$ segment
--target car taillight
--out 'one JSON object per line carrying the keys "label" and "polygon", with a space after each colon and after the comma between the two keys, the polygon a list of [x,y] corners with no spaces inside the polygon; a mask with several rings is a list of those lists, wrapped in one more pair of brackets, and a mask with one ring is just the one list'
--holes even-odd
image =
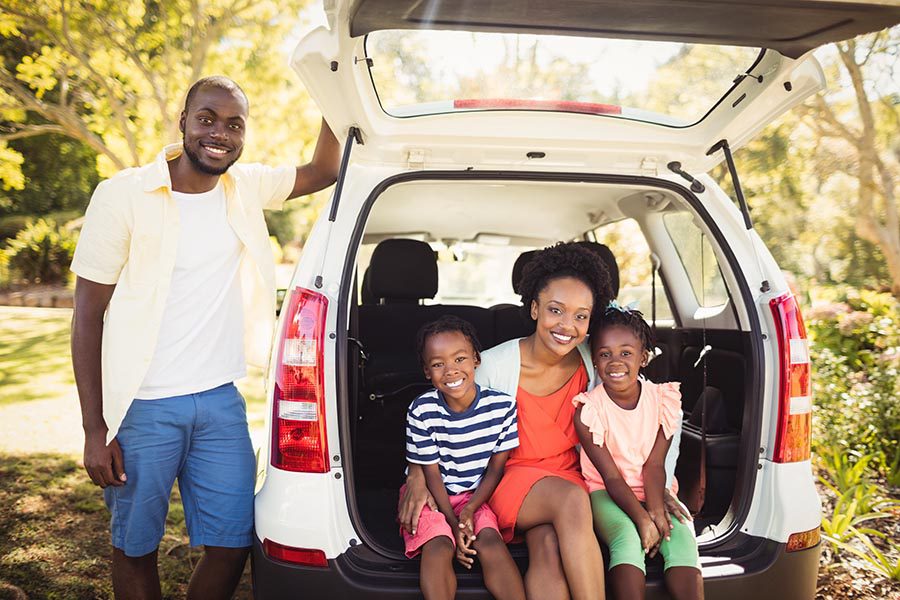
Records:
{"label": "car taillight", "polygon": [[813,547],[819,544],[821,538],[820,533],[820,528],[816,528],[808,531],[794,533],[790,535],[786,547],[786,552],[793,552],[802,550]]}
{"label": "car taillight", "polygon": [[280,469],[291,471],[322,473],[329,471],[325,416],[324,375],[324,339],[327,298],[321,294],[298,287],[292,291],[284,319],[276,371],[273,408],[271,465]]}
{"label": "car taillight", "polygon": [[776,327],[779,352],[779,375],[780,387],[776,436],[773,461],[780,463],[802,461],[810,458],[812,400],[811,402],[809,348],[804,325],[793,294],[788,293],[771,300],[770,304]]}
{"label": "car taillight", "polygon": [[266,555],[271,558],[284,562],[306,566],[323,567],[327,567],[327,558],[322,550],[296,548],[276,543],[266,538],[263,543],[263,548]]}

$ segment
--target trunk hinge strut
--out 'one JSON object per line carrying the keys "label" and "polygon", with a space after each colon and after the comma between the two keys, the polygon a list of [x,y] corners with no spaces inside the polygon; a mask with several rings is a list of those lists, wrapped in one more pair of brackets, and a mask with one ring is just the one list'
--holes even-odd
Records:
{"label": "trunk hinge strut", "polygon": [[726,139],[722,139],[711,147],[707,152],[707,156],[721,149],[725,157],[727,165],[743,218],[746,230],[751,230],[753,227],[749,211],[749,207],[744,196],[730,149],[729,145]]}
{"label": "trunk hinge strut", "polygon": [[[711,147],[707,152],[707,156],[721,149],[725,157],[728,168],[743,219],[746,231],[752,231],[753,227],[748,204],[743,193],[731,151],[727,139],[722,139]],[[763,279],[759,288],[762,293],[768,292],[771,287],[767,279]],[[754,242],[753,247],[761,273],[764,273],[762,263],[756,250],[756,246]]]}
{"label": "trunk hinge strut", "polygon": [[[330,240],[331,228],[330,224],[335,221],[339,204],[341,197],[353,143],[355,142],[360,145],[364,144],[359,128],[351,125],[343,151],[335,186],[328,218],[329,225],[325,240]],[[322,262],[319,266],[319,275],[315,276],[314,285],[317,289],[323,288],[324,280],[322,274],[322,269],[325,262],[325,253],[322,254]],[[329,243],[326,241],[325,248],[329,248]]]}
{"label": "trunk hinge strut", "polygon": [[667,164],[667,168],[674,173],[677,174],[690,183],[690,189],[695,193],[702,193],[705,191],[705,187],[701,182],[697,180],[690,174],[682,169],[682,164],[678,161],[672,161]]}
{"label": "trunk hinge strut", "polygon": [[354,141],[360,145],[364,144],[359,128],[351,125],[344,148],[335,187],[334,195],[328,219],[331,223],[335,221],[338,207],[342,192],[344,180],[345,178],[350,156],[352,146]]}

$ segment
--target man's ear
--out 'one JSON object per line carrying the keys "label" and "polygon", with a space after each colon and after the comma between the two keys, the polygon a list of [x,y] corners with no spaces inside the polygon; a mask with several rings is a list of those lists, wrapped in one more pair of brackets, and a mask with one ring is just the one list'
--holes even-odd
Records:
{"label": "man's ear", "polygon": [[179,122],[179,129],[182,134],[184,133],[185,129],[186,118],[186,114],[183,110],[180,115]]}

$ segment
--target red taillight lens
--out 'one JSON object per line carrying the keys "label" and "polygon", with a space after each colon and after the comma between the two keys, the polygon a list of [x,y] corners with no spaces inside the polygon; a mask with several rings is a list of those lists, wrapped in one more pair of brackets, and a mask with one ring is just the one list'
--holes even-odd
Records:
{"label": "red taillight lens", "polygon": [[327,567],[327,558],[322,550],[296,548],[276,543],[266,538],[263,543],[263,548],[266,555],[271,558],[284,562],[306,566],[323,567]]}
{"label": "red taillight lens", "polygon": [[769,301],[776,327],[779,352],[779,373],[780,387],[774,461],[779,463],[803,461],[810,458],[811,430],[811,403],[809,349],[804,324],[795,300],[792,294],[786,294]]}
{"label": "red taillight lens", "polygon": [[786,552],[793,552],[813,547],[819,544],[821,538],[820,535],[820,530],[817,526],[817,528],[803,532],[794,533],[790,535],[786,547]]}
{"label": "red taillight lens", "polygon": [[271,464],[275,467],[291,471],[326,473],[330,468],[328,453],[325,420],[324,371],[324,339],[327,299],[321,294],[297,287],[291,294],[284,320],[277,365],[273,407],[273,432]]}

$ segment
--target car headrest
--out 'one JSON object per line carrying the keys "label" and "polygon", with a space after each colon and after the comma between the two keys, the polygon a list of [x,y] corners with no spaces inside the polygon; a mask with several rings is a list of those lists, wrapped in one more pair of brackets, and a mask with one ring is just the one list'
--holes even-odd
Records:
{"label": "car headrest", "polygon": [[436,256],[430,245],[422,241],[407,239],[388,239],[379,243],[373,252],[369,268],[369,290],[373,297],[383,299],[386,304],[395,301],[411,301],[435,297],[438,287],[438,272]]}
{"label": "car headrest", "polygon": [[615,258],[611,250],[605,245],[597,242],[583,241],[579,241],[578,244],[596,254],[604,263],[609,273],[611,289],[613,298],[618,296],[620,284],[619,269]]}
{"label": "car headrest", "polygon": [[372,292],[370,286],[370,272],[371,268],[370,267],[365,270],[360,287],[360,303],[363,305],[374,305],[378,304],[378,299]]}
{"label": "car headrest", "polygon": [[531,260],[538,251],[536,250],[529,251],[526,251],[520,254],[513,266],[511,278],[513,291],[518,294],[520,293],[518,288],[522,278],[525,265]]}

